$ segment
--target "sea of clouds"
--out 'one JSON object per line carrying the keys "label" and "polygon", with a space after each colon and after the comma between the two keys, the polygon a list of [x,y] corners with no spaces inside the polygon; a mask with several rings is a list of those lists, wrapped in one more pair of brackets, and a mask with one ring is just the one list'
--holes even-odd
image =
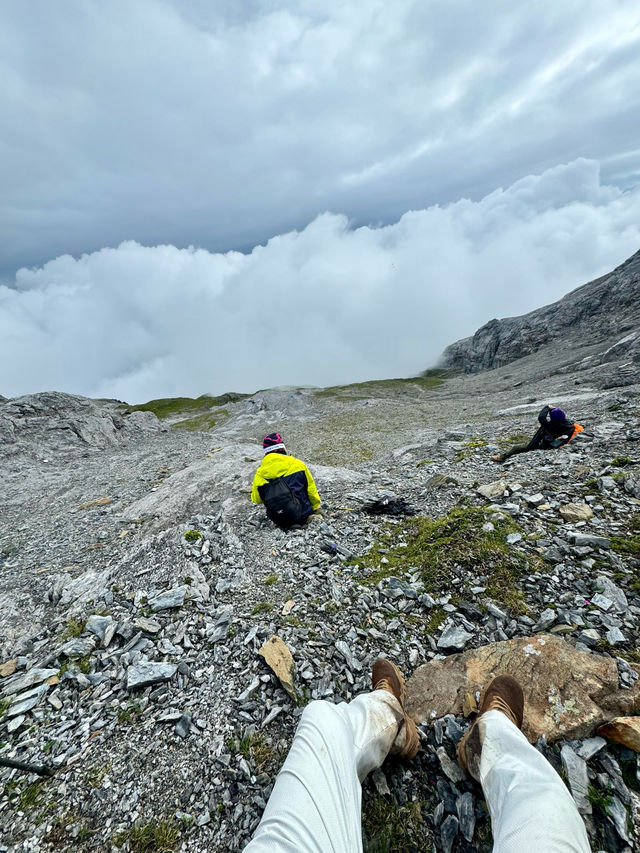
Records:
{"label": "sea of clouds", "polygon": [[35,269],[19,269],[11,286],[0,286],[0,395],[14,396],[48,389],[138,402],[157,397],[253,390],[285,384],[323,385],[414,374],[436,362],[443,348],[491,319],[522,313],[556,300],[571,289],[615,267],[640,247],[640,188],[627,191],[601,184],[598,163],[580,158],[495,191],[476,202],[463,199],[448,205],[408,211],[393,225],[352,228],[346,216],[330,212],[318,216],[302,230],[278,235],[247,253],[218,253],[169,245],[144,246],[132,241],[75,258],[65,254]]}

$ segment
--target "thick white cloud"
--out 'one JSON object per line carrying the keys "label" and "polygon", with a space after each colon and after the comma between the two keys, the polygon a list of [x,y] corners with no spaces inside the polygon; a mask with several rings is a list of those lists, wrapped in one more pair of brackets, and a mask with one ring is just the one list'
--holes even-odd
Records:
{"label": "thick white cloud", "polygon": [[308,222],[324,210],[341,211],[360,224],[395,221],[405,211],[468,196],[476,200],[495,187],[582,156],[599,161],[605,181],[625,188],[636,184],[640,171],[640,11],[635,0],[538,0],[494,0],[489,4],[470,0],[343,0],[339,4],[305,0],[84,0],[11,2],[0,3],[0,280],[10,281],[17,266],[39,264],[66,251],[75,255],[131,239],[146,244],[198,245],[216,251],[246,247]]}
{"label": "thick white cloud", "polygon": [[78,258],[64,255],[36,269],[19,269],[12,287],[0,287],[0,393],[10,396],[49,388],[136,402],[159,396],[246,391],[281,384],[326,384],[414,373],[434,362],[444,346],[493,317],[516,314],[553,301],[572,288],[612,268],[638,249],[640,242],[640,189],[626,192],[601,184],[597,162],[580,160],[519,181],[476,202],[465,200],[406,213],[393,225],[352,229],[346,216],[323,213],[302,230],[281,234],[248,254],[230,252],[223,254],[168,245],[147,247],[131,241]]}

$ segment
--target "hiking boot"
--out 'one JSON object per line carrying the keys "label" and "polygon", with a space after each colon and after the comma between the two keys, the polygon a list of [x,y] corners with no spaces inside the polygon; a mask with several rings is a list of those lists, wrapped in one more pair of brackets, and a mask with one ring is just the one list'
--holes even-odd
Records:
{"label": "hiking boot", "polygon": [[492,461],[500,463],[505,461],[504,457],[500,454],[496,454],[498,455],[492,455],[491,458]]}
{"label": "hiking boot", "polygon": [[502,675],[493,679],[484,691],[480,700],[479,714],[473,724],[460,741],[457,750],[457,757],[460,767],[477,781],[480,781],[479,772],[482,747],[478,722],[482,714],[490,710],[497,710],[504,714],[521,730],[522,725],[524,706],[524,697],[522,688],[516,680],[508,675]]}
{"label": "hiking boot", "polygon": [[372,690],[384,690],[392,695],[398,700],[404,715],[404,719],[401,724],[396,738],[390,750],[390,754],[395,754],[405,761],[410,761],[416,754],[420,746],[419,736],[415,722],[404,712],[404,705],[406,694],[405,680],[399,668],[386,658],[380,658],[375,661],[372,671]]}

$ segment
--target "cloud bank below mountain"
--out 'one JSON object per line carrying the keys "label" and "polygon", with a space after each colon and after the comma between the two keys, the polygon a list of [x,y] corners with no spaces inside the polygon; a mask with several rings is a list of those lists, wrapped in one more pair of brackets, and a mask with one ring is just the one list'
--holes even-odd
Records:
{"label": "cloud bank below mountain", "polygon": [[0,287],[0,393],[10,396],[51,389],[137,402],[155,397],[250,390],[284,384],[329,384],[413,374],[433,363],[447,343],[471,333],[490,318],[519,314],[558,299],[569,290],[613,268],[640,247],[640,188],[627,192],[601,183],[597,162],[580,159],[499,189],[475,203],[461,198],[457,203],[406,212],[394,225],[352,229],[346,216],[324,212],[303,229],[276,236],[248,254],[177,248],[171,245],[147,247],[131,241],[76,258],[64,254],[39,268],[19,270],[11,287]]}

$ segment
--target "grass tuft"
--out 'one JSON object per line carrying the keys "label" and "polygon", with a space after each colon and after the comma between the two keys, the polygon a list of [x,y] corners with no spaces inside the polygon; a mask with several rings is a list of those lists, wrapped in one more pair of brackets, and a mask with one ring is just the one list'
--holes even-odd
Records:
{"label": "grass tuft", "polygon": [[606,814],[612,801],[612,796],[610,792],[604,792],[600,790],[592,785],[588,785],[587,797],[592,806],[602,811]]}
{"label": "grass tuft", "polygon": [[271,761],[279,756],[278,752],[274,747],[269,739],[262,733],[254,732],[245,735],[238,739],[232,738],[227,741],[226,745],[229,751],[234,754],[242,754],[246,760],[252,759],[255,764],[258,773],[262,772]]}
{"label": "grass tuft", "polygon": [[273,604],[269,602],[265,601],[261,601],[256,604],[252,610],[252,615],[257,615],[261,613],[271,612],[273,609]]}
{"label": "grass tuft", "polygon": [[73,617],[67,624],[61,636],[62,641],[63,640],[80,637],[86,630],[86,620],[80,620]]}
{"label": "grass tuft", "polygon": [[364,853],[411,853],[415,850],[430,849],[424,842],[425,825],[422,817],[422,803],[418,801],[401,806],[390,799],[377,794],[365,801],[363,809],[363,845]]}
{"label": "grass tuft", "polygon": [[151,820],[147,823],[137,823],[129,829],[112,837],[113,844],[122,847],[128,841],[129,849],[135,853],[166,853],[175,849],[179,834],[179,826],[174,819]]}
{"label": "grass tuft", "polygon": [[633,463],[629,456],[617,456],[611,461],[610,465],[613,467],[623,468]]}

